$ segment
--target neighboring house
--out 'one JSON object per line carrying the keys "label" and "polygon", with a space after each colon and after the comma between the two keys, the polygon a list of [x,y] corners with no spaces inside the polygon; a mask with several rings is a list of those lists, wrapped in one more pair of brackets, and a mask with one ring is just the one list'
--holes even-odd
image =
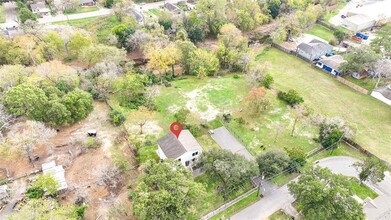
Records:
{"label": "neighboring house", "polygon": [[385,103],[390,106],[391,106],[391,85],[387,85],[389,86],[385,86],[377,88],[372,91],[371,96],[372,96],[377,99]]}
{"label": "neighboring house", "polygon": [[44,164],[42,164],[42,170],[44,175],[47,174],[51,174],[54,178],[60,185],[58,189],[56,190],[60,191],[63,191],[67,189],[68,187],[65,177],[65,172],[62,165],[58,165],[57,167],[55,161],[52,161]]}
{"label": "neighboring house", "polygon": [[46,8],[46,4],[43,2],[38,2],[34,4],[30,4],[31,11],[35,14],[38,14],[40,17],[50,15],[50,9],[48,8]]}
{"label": "neighboring house", "polygon": [[352,73],[352,77],[356,79],[363,79],[369,76],[368,71],[364,69],[359,72],[354,72]]}
{"label": "neighboring house", "polygon": [[334,75],[338,76],[341,75],[339,68],[342,63],[346,62],[341,55],[335,55],[319,60],[316,64],[316,66],[329,72]]}
{"label": "neighboring house", "polygon": [[349,30],[350,30],[354,32],[359,32],[364,30],[371,29],[376,24],[376,20],[365,15],[359,14],[349,17],[348,17],[342,20],[342,26]]}
{"label": "neighboring house", "polygon": [[96,1],[94,0],[80,0],[80,5],[83,6],[92,6],[96,5]]}
{"label": "neighboring house", "polygon": [[170,133],[164,137],[158,140],[158,150],[156,151],[161,160],[168,159],[166,158],[177,160],[183,164],[187,168],[191,169],[198,158],[202,152],[202,148],[193,135],[187,130],[183,130],[180,134],[178,138],[174,134]]}
{"label": "neighboring house", "polygon": [[180,8],[179,8],[173,4],[172,4],[168,2],[169,3],[165,3],[164,6],[167,10],[174,14],[181,14],[181,12]]}
{"label": "neighboring house", "polygon": [[300,55],[312,61],[316,59],[318,59],[322,56],[327,54],[331,54],[333,51],[333,47],[330,45],[322,41],[316,39],[312,39],[309,43],[302,43],[298,45],[296,52]]}

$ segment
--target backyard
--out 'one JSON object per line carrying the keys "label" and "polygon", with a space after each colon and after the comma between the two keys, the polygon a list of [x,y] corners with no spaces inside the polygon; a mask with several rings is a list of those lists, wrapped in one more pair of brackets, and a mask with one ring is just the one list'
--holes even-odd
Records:
{"label": "backyard", "polygon": [[315,114],[317,113],[329,117],[338,117],[344,119],[355,132],[354,140],[363,147],[372,153],[385,160],[391,162],[391,154],[389,150],[391,143],[390,135],[391,127],[390,119],[391,113],[391,108],[385,104],[377,100],[370,96],[362,94],[350,88],[335,80],[309,64],[291,55],[288,55],[283,52],[276,49],[270,49],[266,55],[261,57],[259,62],[264,62],[268,61],[273,64],[272,73],[275,80],[275,87],[281,90],[295,89],[303,96],[305,104],[312,109]]}
{"label": "backyard", "polygon": [[92,36],[96,36],[98,41],[101,43],[107,43],[109,39],[109,36],[111,33],[112,28],[116,25],[120,23],[115,16],[103,16],[101,17],[92,17],[80,19],[71,20],[69,21],[57,22],[54,24],[58,24],[69,25],[87,30],[94,34],[90,35]]}
{"label": "backyard", "polygon": [[335,41],[335,38],[332,31],[329,29],[321,25],[317,24],[315,24],[312,28],[307,31],[306,33],[309,34],[319,37],[329,42],[333,40]]}
{"label": "backyard", "polygon": [[100,9],[96,6],[92,6],[88,7],[79,7],[74,11],[69,11],[63,13],[65,14],[69,14],[67,15],[73,14],[77,14],[89,12],[97,11]]}

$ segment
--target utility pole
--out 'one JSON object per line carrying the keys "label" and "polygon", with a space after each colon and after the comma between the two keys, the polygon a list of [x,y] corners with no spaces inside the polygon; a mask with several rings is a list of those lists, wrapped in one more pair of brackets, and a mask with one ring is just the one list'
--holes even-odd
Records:
{"label": "utility pole", "polygon": [[261,180],[258,184],[258,190],[257,197],[262,195],[261,192],[261,185],[263,188],[263,185],[264,175],[262,174]]}

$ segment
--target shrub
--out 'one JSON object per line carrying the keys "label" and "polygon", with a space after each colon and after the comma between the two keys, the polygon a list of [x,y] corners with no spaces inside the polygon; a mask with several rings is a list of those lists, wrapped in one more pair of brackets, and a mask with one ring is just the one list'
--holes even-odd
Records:
{"label": "shrub", "polygon": [[330,39],[329,44],[334,46],[338,44],[337,43],[336,39]]}
{"label": "shrub", "polygon": [[194,137],[200,137],[201,135],[201,131],[199,127],[200,126],[194,125],[189,125],[188,128],[190,132],[191,132]]}
{"label": "shrub", "polygon": [[38,187],[31,187],[29,188],[28,188],[25,194],[28,198],[33,199],[38,199],[42,198],[44,194],[44,190],[42,188]]}
{"label": "shrub", "polygon": [[244,119],[242,118],[244,117],[239,117],[241,118],[236,118],[237,123],[240,125],[244,125],[246,123]]}
{"label": "shrub", "polygon": [[110,121],[116,126],[122,125],[125,122],[126,118],[123,113],[117,110],[114,110],[109,113]]}
{"label": "shrub", "polygon": [[278,98],[281,100],[285,101],[288,105],[293,106],[301,103],[304,102],[303,98],[300,96],[296,90],[295,90],[292,89],[287,92],[281,92],[283,91],[278,92]]}
{"label": "shrub", "polygon": [[100,147],[100,143],[97,139],[92,137],[88,137],[85,143],[85,147],[88,148],[96,148]]}
{"label": "shrub", "polygon": [[241,77],[237,74],[234,74],[233,77],[235,79],[239,79]]}
{"label": "shrub", "polygon": [[274,78],[269,74],[267,74],[262,81],[262,84],[265,88],[270,89],[272,84],[274,83]]}

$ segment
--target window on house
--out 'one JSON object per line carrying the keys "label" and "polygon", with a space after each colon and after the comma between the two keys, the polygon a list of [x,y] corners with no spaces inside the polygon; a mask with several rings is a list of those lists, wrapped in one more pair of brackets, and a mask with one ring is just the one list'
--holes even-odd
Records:
{"label": "window on house", "polygon": [[178,160],[180,163],[181,159],[181,158],[179,158]]}
{"label": "window on house", "polygon": [[189,166],[190,161],[186,161],[185,164],[187,166]]}
{"label": "window on house", "polygon": [[194,156],[198,155],[198,152],[196,152],[191,155]]}

